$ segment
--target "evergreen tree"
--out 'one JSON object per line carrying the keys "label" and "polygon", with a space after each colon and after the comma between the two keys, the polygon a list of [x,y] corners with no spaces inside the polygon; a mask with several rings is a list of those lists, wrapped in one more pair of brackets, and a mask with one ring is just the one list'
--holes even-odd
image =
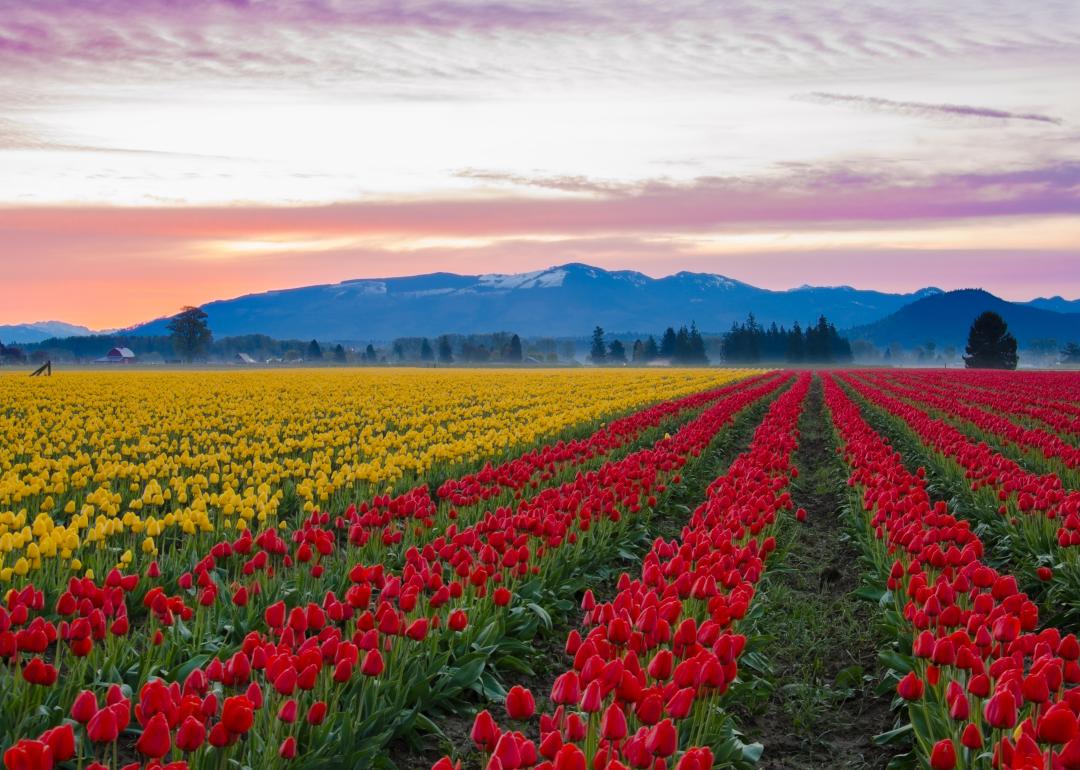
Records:
{"label": "evergreen tree", "polygon": [[689,333],[688,348],[688,363],[697,364],[708,364],[708,358],[706,354],[704,341],[694,322],[692,322]]}
{"label": "evergreen tree", "polygon": [[402,342],[396,340],[393,344],[393,353],[399,362],[403,361],[405,356],[404,346]]}
{"label": "evergreen tree", "polygon": [[800,324],[796,321],[787,337],[787,343],[786,358],[789,363],[802,363],[805,357],[805,342]]}
{"label": "evergreen tree", "polygon": [[592,336],[592,342],[590,352],[590,357],[594,364],[601,364],[605,362],[606,354],[606,348],[604,340],[604,330],[598,325],[594,330]]}
{"label": "evergreen tree", "polygon": [[370,363],[376,363],[376,352],[372,344],[370,342],[365,349],[364,355],[366,360]]}
{"label": "evergreen tree", "polygon": [[991,311],[986,311],[976,318],[970,329],[964,360],[967,368],[1015,369],[1017,365],[1017,341],[1008,331],[1007,325],[1001,316]]}
{"label": "evergreen tree", "polygon": [[170,332],[173,345],[177,354],[183,359],[190,362],[207,351],[212,341],[212,334],[208,326],[206,313],[198,307],[186,306],[175,316],[171,319],[167,327]]}
{"label": "evergreen tree", "polygon": [[644,345],[643,356],[643,360],[647,362],[656,359],[660,355],[657,343],[654,337],[650,334]]}
{"label": "evergreen tree", "polygon": [[671,358],[675,356],[677,343],[677,336],[675,331],[672,327],[668,327],[665,331],[662,337],[659,349],[659,356],[665,358]]}
{"label": "evergreen tree", "polygon": [[620,341],[616,339],[611,342],[609,347],[607,356],[610,363],[626,363],[626,352],[624,344]]}
{"label": "evergreen tree", "polygon": [[676,334],[675,350],[673,360],[682,363],[687,363],[690,355],[689,334],[688,328],[684,325],[679,328]]}
{"label": "evergreen tree", "polygon": [[346,352],[343,346],[339,342],[335,347],[333,352],[334,360],[339,363],[345,363],[347,359]]}
{"label": "evergreen tree", "polygon": [[636,339],[633,344],[631,357],[633,362],[640,363],[644,361],[644,353],[645,347],[640,339]]}
{"label": "evergreen tree", "polygon": [[516,363],[520,363],[523,359],[522,347],[519,335],[514,334],[510,340],[507,358],[508,361]]}
{"label": "evergreen tree", "polygon": [[314,339],[312,339],[307,348],[307,360],[321,360],[323,356],[321,348],[318,342]]}
{"label": "evergreen tree", "polygon": [[435,359],[434,352],[427,338],[426,337],[422,339],[420,351],[420,360],[426,362],[433,362]]}
{"label": "evergreen tree", "polygon": [[454,358],[453,357],[452,349],[448,335],[443,335],[439,337],[438,344],[438,359],[440,363],[448,364],[453,362]]}

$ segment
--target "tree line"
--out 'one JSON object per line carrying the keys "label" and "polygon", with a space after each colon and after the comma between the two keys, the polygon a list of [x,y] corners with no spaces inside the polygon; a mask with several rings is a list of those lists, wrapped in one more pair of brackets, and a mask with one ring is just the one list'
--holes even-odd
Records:
{"label": "tree line", "polygon": [[812,363],[850,363],[853,358],[850,342],[839,334],[835,326],[823,314],[815,324],[808,325],[804,330],[797,321],[788,329],[773,322],[768,328],[763,327],[751,313],[744,322],[735,322],[729,332],[724,335],[724,360],[729,363],[785,362],[793,364]]}
{"label": "tree line", "polygon": [[[709,363],[704,340],[693,321],[689,327],[683,325],[677,331],[672,327],[667,327],[658,344],[654,336],[650,335],[645,340],[637,339],[632,343],[629,360],[635,363],[644,364],[661,359],[684,365],[704,365]],[[606,334],[602,327],[598,326],[593,331],[589,359],[595,364],[624,364],[628,362],[628,355],[625,344],[617,338],[606,343]]]}

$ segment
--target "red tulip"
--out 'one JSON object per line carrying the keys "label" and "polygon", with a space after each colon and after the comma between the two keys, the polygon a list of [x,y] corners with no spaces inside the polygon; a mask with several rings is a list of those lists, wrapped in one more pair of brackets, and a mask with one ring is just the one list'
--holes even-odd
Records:
{"label": "red tulip", "polygon": [[288,699],[280,707],[277,714],[277,718],[281,721],[290,724],[296,720],[298,706],[296,701],[292,699]]}
{"label": "red tulip", "polygon": [[571,670],[559,675],[554,681],[551,693],[551,701],[557,704],[567,705],[572,704],[576,705],[580,697],[580,688],[579,679],[577,673]]}
{"label": "red tulip", "polygon": [[914,672],[909,672],[905,677],[900,680],[897,686],[897,693],[904,699],[909,701],[916,700],[922,697],[924,690],[924,685],[921,679],[916,676]]}
{"label": "red tulip", "polygon": [[1077,734],[1077,718],[1067,703],[1060,702],[1050,707],[1037,721],[1037,734],[1039,742],[1054,744],[1066,744]]}
{"label": "red tulip", "polygon": [[601,733],[604,738],[608,740],[618,741],[627,736],[628,729],[627,722],[624,712],[616,703],[612,703],[605,710],[601,719]]}
{"label": "red tulip", "polygon": [[75,739],[73,727],[69,722],[41,733],[40,739],[50,747],[54,760],[58,762],[64,762],[72,758],[75,754]]}
{"label": "red tulip", "polygon": [[364,675],[373,677],[381,674],[384,669],[384,663],[381,655],[378,649],[372,649],[366,653],[361,666],[361,670]]}
{"label": "red tulip", "polygon": [[989,724],[996,729],[1012,729],[1016,724],[1018,715],[1014,696],[1010,690],[1002,690],[991,697],[984,706],[984,716]]}
{"label": "red tulip", "polygon": [[251,728],[254,719],[253,704],[246,696],[234,696],[225,698],[222,709],[221,722],[230,733],[238,735],[246,733]]}
{"label": "red tulip", "polygon": [[510,718],[516,720],[526,720],[532,717],[535,712],[535,704],[533,695],[529,690],[518,685],[511,687],[506,697],[505,704],[507,712]]}
{"label": "red tulip", "polygon": [[653,755],[665,758],[673,754],[677,746],[677,732],[670,719],[664,719],[651,728],[646,739],[646,747]]}
{"label": "red tulip", "polygon": [[984,742],[982,732],[975,724],[969,723],[965,728],[962,734],[961,742],[964,747],[972,750],[976,750],[982,748]]}
{"label": "red tulip", "polygon": [[98,743],[109,743],[115,741],[120,730],[115,713],[112,708],[104,708],[97,711],[87,724],[87,734],[91,741]]}
{"label": "red tulip", "polygon": [[159,759],[167,754],[171,748],[171,735],[169,726],[164,714],[159,713],[150,718],[136,744],[136,748],[141,754],[155,759]]}
{"label": "red tulip", "polygon": [[312,725],[319,725],[324,721],[328,708],[327,704],[323,701],[317,701],[310,707],[305,720]]}
{"label": "red tulip", "polygon": [[278,753],[280,757],[286,759],[292,759],[296,756],[297,750],[297,743],[296,738],[292,736],[288,736],[280,745]]}
{"label": "red tulip", "polygon": [[954,745],[951,739],[942,739],[934,745],[931,753],[930,764],[933,770],[954,770],[956,763],[956,753]]}
{"label": "red tulip", "polygon": [[197,750],[205,742],[207,733],[205,725],[195,717],[189,715],[184,720],[177,731],[175,742],[176,746],[182,751],[187,752],[191,752]]}
{"label": "red tulip", "polygon": [[98,708],[97,698],[90,690],[82,690],[76,697],[72,705],[71,712],[71,717],[76,721],[84,725],[88,723],[97,712]]}
{"label": "red tulip", "polygon": [[586,758],[579,747],[573,744],[564,744],[556,754],[553,763],[553,770],[587,770]]}
{"label": "red tulip", "polygon": [[43,741],[37,740],[22,739],[13,746],[4,752],[3,756],[5,767],[9,770],[52,770],[54,763],[51,747]]}

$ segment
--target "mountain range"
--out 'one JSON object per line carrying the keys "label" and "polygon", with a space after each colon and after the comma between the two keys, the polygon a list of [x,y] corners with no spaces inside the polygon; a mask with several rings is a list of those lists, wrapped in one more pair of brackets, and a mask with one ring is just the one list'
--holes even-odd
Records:
{"label": "mountain range", "polygon": [[[695,322],[703,332],[723,332],[752,312],[761,324],[807,324],[823,314],[853,339],[867,339],[882,347],[896,341],[908,348],[931,340],[940,345],[962,345],[973,317],[989,308],[1003,315],[1023,347],[1032,339],[1080,340],[1080,300],[1042,297],[1025,303],[1009,302],[981,290],[944,291],[931,286],[912,293],[891,293],[843,286],[823,287],[805,286],[783,291],[764,289],[720,275],[685,271],[657,279],[634,271],[609,271],[578,262],[527,273],[464,275],[443,272],[405,277],[353,280],[252,294],[203,304],[213,333],[219,337],[258,333],[278,338],[365,343],[402,337],[509,330],[527,337],[584,337],[597,325],[614,333],[658,334],[666,327]],[[0,327],[0,341],[37,342],[47,337],[89,334],[90,330],[55,321]],[[123,330],[133,334],[167,334],[167,316]]]}
{"label": "mountain range", "polygon": [[[396,337],[511,330],[525,336],[581,337],[598,324],[609,331],[656,333],[694,320],[702,331],[722,332],[752,312],[762,323],[807,323],[823,312],[840,328],[873,322],[918,299],[941,292],[933,287],[910,294],[897,294],[847,287],[801,287],[785,291],[763,289],[719,275],[684,272],[656,279],[635,271],[609,271],[576,262],[529,273],[469,275],[438,273],[408,277],[356,280],[255,294],[204,304],[214,334],[231,335],[258,332],[274,336],[353,341],[388,340]],[[160,319],[134,328],[137,333],[163,334],[168,319]]]}
{"label": "mountain range", "polygon": [[23,344],[40,342],[50,338],[77,336],[86,336],[94,333],[89,328],[58,321],[42,321],[30,323],[7,325],[0,325],[0,342]]}
{"label": "mountain range", "polygon": [[[1069,341],[1080,341],[1080,312],[1059,312],[1045,308],[1042,299],[1026,303],[1009,302],[983,290],[965,289],[924,297],[873,323],[852,328],[846,332],[851,339],[868,339],[881,347],[896,342],[908,349],[932,341],[939,345],[961,348],[965,345],[970,324],[981,313],[988,310],[1000,314],[1022,348],[1039,339],[1053,339],[1059,344]],[[1061,300],[1061,307],[1080,309],[1080,304]]]}

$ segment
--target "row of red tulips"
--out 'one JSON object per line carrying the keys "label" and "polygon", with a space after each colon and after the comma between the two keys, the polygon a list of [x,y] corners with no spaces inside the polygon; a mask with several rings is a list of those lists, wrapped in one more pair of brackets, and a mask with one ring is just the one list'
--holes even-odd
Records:
{"label": "row of red tulips", "polygon": [[[390,514],[393,500],[335,517],[315,513],[286,538],[271,530],[216,543],[169,595],[154,564],[145,576],[110,574],[102,585],[74,580],[56,602],[59,623],[45,617],[46,599],[31,587],[9,594],[0,632],[15,640],[4,670],[12,673],[7,702],[17,708],[16,727],[68,717],[60,727],[65,740],[70,730],[78,761],[116,761],[120,753],[205,766],[229,761],[273,767],[301,754],[309,763],[369,762],[395,733],[412,725],[433,727],[424,714],[483,684],[484,669],[514,647],[503,640],[527,634],[526,611],[548,589],[617,540],[625,517],[649,508],[687,461],[701,452],[741,409],[774,391],[786,380],[775,377],[725,397],[671,437],[519,503],[514,510],[489,511],[470,527],[451,526],[421,548],[411,547],[400,555],[401,565],[361,561],[371,512]],[[64,747],[22,733],[4,757],[11,767],[39,769],[71,757]],[[139,695],[132,724],[128,688],[109,688],[103,705],[94,687],[74,696],[72,687],[119,679],[132,680]],[[406,517],[426,516],[431,498],[416,495],[397,504]],[[141,615],[128,611],[128,597],[137,597]],[[135,657],[134,669],[116,665]]]}
{"label": "row of red tulips", "polygon": [[[1046,466],[1048,461],[1068,471],[1080,468],[1080,448],[1068,443],[1055,433],[1038,428],[1028,427],[1003,416],[997,405],[992,406],[992,411],[968,405],[955,389],[936,386],[921,375],[908,375],[904,383],[898,382],[892,375],[866,375],[868,382],[917,406],[936,410],[963,430],[975,432],[989,443],[1015,447],[1025,454],[1026,465]],[[1013,400],[1011,396],[1001,395],[993,401],[1007,402]]]}
{"label": "row of red tulips", "polygon": [[[775,540],[771,534],[780,513],[793,507],[786,487],[796,473],[790,462],[798,437],[797,425],[811,377],[804,373],[791,388],[776,400],[756,430],[749,449],[734,460],[728,472],[709,486],[706,499],[693,513],[678,540],[657,539],[645,557],[638,580],[623,572],[614,599],[598,603],[590,590],[582,601],[584,634],[573,629],[564,647],[573,664],[555,679],[549,698],[555,709],[539,716],[539,742],[530,740],[519,730],[500,728],[486,709],[476,717],[471,736],[476,749],[486,756],[486,770],[544,769],[549,770],[622,770],[626,768],[701,770],[740,763],[741,752],[720,705],[721,697],[738,675],[738,659],[747,639],[736,631],[738,622],[745,616]],[[519,724],[535,716],[535,699],[530,691],[514,686],[506,697],[506,710],[511,720]],[[432,770],[450,770],[461,765],[444,756]]]}
{"label": "row of red tulips", "polygon": [[769,373],[738,381],[722,387],[659,403],[601,427],[586,438],[558,442],[525,453],[494,467],[488,465],[480,471],[444,481],[434,495],[426,483],[397,496],[383,495],[346,509],[350,543],[361,550],[355,556],[373,562],[386,560],[388,548],[421,547],[450,527],[460,528],[476,522],[490,511],[508,512],[525,497],[527,491],[558,485],[571,473],[601,461],[609,461],[663,427],[678,424],[710,404],[776,380],[777,373]]}
{"label": "row of red tulips", "polygon": [[911,648],[908,667],[896,690],[906,702],[919,762],[936,770],[995,767],[1001,770],[1074,770],[1080,766],[1077,714],[1080,709],[1080,647],[1075,636],[1051,627],[1038,631],[1038,607],[1017,588],[1016,580],[983,562],[984,546],[967,522],[952,516],[946,503],[931,501],[923,472],[910,473],[895,450],[865,421],[858,408],[831,376],[825,375],[825,396],[844,459],[852,469],[853,509],[865,513],[863,546],[886,579],[896,620]]}
{"label": "row of red tulips", "polygon": [[1080,404],[1069,403],[1070,392],[1054,391],[1054,384],[1046,381],[1046,373],[1009,373],[973,370],[963,372],[928,370],[913,372],[898,370],[889,372],[889,378],[913,387],[931,387],[937,391],[953,395],[966,403],[989,408],[993,413],[1011,416],[1033,428],[1049,428],[1061,435],[1073,439],[1080,436]]}
{"label": "row of red tulips", "polygon": [[1033,526],[1047,531],[1062,549],[1080,545],[1080,490],[1066,490],[1058,476],[1051,473],[1038,474],[1028,471],[983,443],[973,441],[948,422],[933,418],[924,411],[890,395],[867,380],[868,375],[857,376],[847,372],[839,378],[870,403],[905,422],[924,444],[959,466],[974,490],[985,490],[999,502],[999,513],[1013,518],[1031,521]]}
{"label": "row of red tulips", "polygon": [[506,491],[518,494],[528,486],[534,488],[553,477],[557,469],[580,466],[587,461],[625,446],[635,440],[649,427],[656,427],[664,420],[697,407],[701,407],[733,393],[772,378],[774,374],[762,374],[733,383],[723,387],[660,403],[639,412],[613,421],[586,438],[555,442],[493,467],[490,463],[479,471],[446,481],[437,488],[437,497],[459,507],[470,506],[488,500]]}

